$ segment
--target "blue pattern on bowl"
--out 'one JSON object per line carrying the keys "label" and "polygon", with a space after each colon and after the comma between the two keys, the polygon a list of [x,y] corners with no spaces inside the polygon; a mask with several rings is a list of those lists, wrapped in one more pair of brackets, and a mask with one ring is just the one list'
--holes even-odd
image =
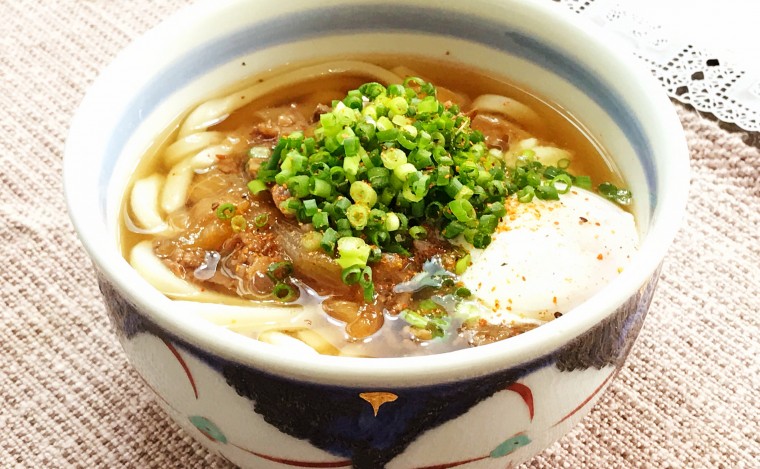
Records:
{"label": "blue pattern on bowl", "polygon": [[[112,324],[122,340],[130,340],[140,334],[152,334],[167,343],[172,343],[209,365],[240,395],[250,400],[253,410],[264,417],[267,422],[288,435],[309,441],[313,445],[334,455],[349,458],[355,468],[379,468],[401,453],[420,435],[466,413],[474,406],[529,374],[548,366],[553,366],[564,372],[612,366],[618,369],[622,366],[639,332],[650,304],[659,273],[659,269],[642,288],[612,314],[593,328],[549,354],[513,367],[483,376],[430,386],[390,387],[381,391],[394,396],[393,405],[374,411],[361,396],[367,391],[378,391],[355,387],[318,384],[277,376],[250,365],[243,364],[215,355],[181,339],[155,324],[142,313],[103,275],[99,274],[99,283]],[[503,446],[493,451],[498,455],[510,454]],[[206,433],[210,431],[204,419],[201,425]],[[222,434],[219,430],[214,436],[219,442]],[[529,440],[518,440],[519,444],[528,444]],[[199,426],[196,417],[192,424]]]}

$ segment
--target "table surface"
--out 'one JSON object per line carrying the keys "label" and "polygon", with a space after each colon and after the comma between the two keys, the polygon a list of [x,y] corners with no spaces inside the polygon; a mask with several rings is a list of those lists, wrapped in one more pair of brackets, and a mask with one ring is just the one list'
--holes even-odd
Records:
{"label": "table surface", "polygon": [[[61,161],[69,121],[87,88],[116,53],[138,35],[182,6],[184,1],[113,0],[63,1],[0,0],[0,130],[0,293],[0,467],[199,467],[226,468],[228,464],[208,453],[166,417],[130,367],[111,332],[90,266],[68,219],[62,194]],[[742,142],[742,134],[722,130],[719,124],[677,106],[691,149],[692,183],[687,217],[663,267],[662,277],[646,323],[625,367],[598,404],[576,429],[523,467],[532,468],[625,467],[760,468],[759,394],[760,280],[760,150]]]}

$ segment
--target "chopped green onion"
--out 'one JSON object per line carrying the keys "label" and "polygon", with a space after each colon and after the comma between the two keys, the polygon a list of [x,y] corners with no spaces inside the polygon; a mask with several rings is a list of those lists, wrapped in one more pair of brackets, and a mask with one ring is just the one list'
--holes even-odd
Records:
{"label": "chopped green onion", "polygon": [[343,269],[341,276],[343,283],[347,285],[352,285],[358,283],[360,279],[362,273],[362,269],[358,266],[353,266]]}
{"label": "chopped green onion", "polygon": [[381,142],[391,142],[396,140],[399,132],[396,128],[391,128],[387,130],[377,131],[376,134],[377,140]]}
{"label": "chopped green onion", "polygon": [[434,201],[425,207],[425,211],[424,216],[428,219],[434,221],[438,219],[442,215],[443,211],[443,206],[439,201]]}
{"label": "chopped green onion", "polygon": [[336,167],[331,167],[329,171],[330,175],[330,181],[334,184],[332,185],[338,186],[342,184],[346,180],[346,176],[345,171],[342,167],[338,166],[334,166]]}
{"label": "chopped green onion", "polygon": [[360,147],[361,149],[359,138],[352,136],[343,140],[343,144],[345,155],[350,157],[358,154]]}
{"label": "chopped green onion", "polygon": [[451,201],[447,206],[451,211],[458,221],[465,223],[470,223],[474,221],[476,214],[475,210],[472,205],[468,200],[464,199],[456,199]]}
{"label": "chopped green onion", "polygon": [[471,263],[471,256],[469,253],[459,259],[458,259],[455,265],[455,274],[461,275],[465,272],[467,268]]}
{"label": "chopped green onion", "polygon": [[557,189],[553,185],[549,184],[542,184],[535,188],[536,193],[536,197],[542,200],[559,200],[559,193]]}
{"label": "chopped green onion", "polygon": [[475,248],[482,249],[488,246],[492,240],[491,235],[489,232],[480,231],[476,231],[473,235],[471,243]]}
{"label": "chopped green onion", "polygon": [[343,168],[347,178],[353,177],[357,174],[359,169],[359,165],[361,161],[361,156],[348,156],[343,159]]}
{"label": "chopped green onion", "polygon": [[263,213],[260,213],[255,216],[253,221],[256,228],[261,228],[267,225],[269,218],[269,214],[265,212],[261,212]]}
{"label": "chopped green onion", "polygon": [[350,195],[354,202],[371,208],[377,201],[377,194],[370,184],[364,181],[357,181],[352,183],[350,189]]}
{"label": "chopped green onion", "polygon": [[390,148],[381,152],[381,157],[383,164],[386,168],[390,170],[394,170],[398,167],[406,163],[407,163],[407,158],[405,153],[401,150],[397,148]]}
{"label": "chopped green onion", "polygon": [[360,204],[352,204],[348,209],[346,214],[349,222],[353,228],[360,230],[364,228],[367,224],[369,220],[370,210],[366,205]]}
{"label": "chopped green onion", "polygon": [[587,190],[592,190],[592,182],[590,177],[584,175],[582,176],[577,176],[573,177],[573,185],[580,188]]}
{"label": "chopped green onion", "polygon": [[518,201],[522,203],[526,203],[532,201],[535,195],[535,189],[531,186],[527,186],[517,192]]}
{"label": "chopped green onion", "polygon": [[466,227],[464,224],[458,221],[452,221],[444,227],[441,232],[442,236],[446,239],[451,239],[463,233]]}
{"label": "chopped green onion", "polygon": [[[564,194],[570,191],[572,184],[572,180],[570,176],[566,174],[560,174],[552,178],[551,183],[557,190],[559,194]],[[558,183],[563,184],[565,188],[561,189],[557,188],[556,185]]]}
{"label": "chopped green onion", "polygon": [[377,246],[373,246],[370,252],[370,255],[368,259],[368,263],[374,263],[378,261],[382,258],[382,249]]}
{"label": "chopped green onion", "polygon": [[455,295],[461,298],[466,299],[471,297],[472,295],[471,291],[468,288],[464,287],[460,287],[455,291]]}
{"label": "chopped green onion", "polygon": [[409,163],[405,163],[398,166],[393,169],[393,174],[401,181],[405,181],[409,175],[414,173],[418,170],[413,164]]}
{"label": "chopped green onion", "polygon": [[370,212],[368,222],[368,226],[375,227],[380,226],[384,226],[386,218],[386,214],[383,210],[377,209],[371,209]]}
{"label": "chopped green onion", "polygon": [[329,214],[323,211],[317,211],[312,217],[312,223],[315,229],[321,231],[329,227]]}
{"label": "chopped green onion", "polygon": [[368,97],[369,99],[374,100],[378,96],[386,91],[386,88],[382,85],[378,83],[374,82],[369,82],[371,83],[366,83],[359,87],[359,90],[361,94]]}
{"label": "chopped green onion", "polygon": [[465,200],[471,198],[475,191],[468,186],[463,186],[457,193],[455,197],[455,199],[463,199]]}
{"label": "chopped green onion", "polygon": [[342,231],[351,231],[351,226],[350,222],[347,218],[343,218],[336,221],[336,226],[339,232]]}
{"label": "chopped green onion", "polygon": [[316,200],[312,199],[308,199],[303,201],[304,214],[308,217],[313,217],[317,213],[318,209]]}
{"label": "chopped green onion", "polygon": [[392,114],[399,115],[405,115],[408,109],[408,104],[405,98],[399,96],[392,99],[389,104],[389,109]]}
{"label": "chopped green onion", "polygon": [[236,210],[236,206],[230,203],[226,203],[218,206],[216,210],[216,216],[221,220],[230,220],[235,214]]}
{"label": "chopped green onion", "polygon": [[626,189],[621,189],[609,182],[605,182],[600,184],[598,188],[599,193],[604,197],[620,205],[629,205],[631,202],[631,192]]}
{"label": "chopped green onion", "polygon": [[431,114],[437,112],[439,108],[439,104],[437,100],[436,100],[434,96],[428,96],[422,100],[417,106],[417,114]]}
{"label": "chopped green onion", "polygon": [[388,96],[399,96],[403,95],[405,91],[405,87],[403,85],[399,84],[392,84],[388,86],[387,90]]}
{"label": "chopped green onion", "polygon": [[256,195],[261,192],[268,190],[267,184],[258,179],[254,179],[249,182],[247,186],[250,192],[254,195]]}
{"label": "chopped green onion", "polygon": [[306,233],[302,236],[301,241],[303,248],[308,252],[313,252],[319,250],[320,248],[322,236],[321,233],[315,231],[311,231]]}
{"label": "chopped green onion", "polygon": [[424,239],[427,237],[427,231],[424,227],[420,226],[414,226],[409,229],[409,233],[412,238],[417,240]]}
{"label": "chopped green onion", "polygon": [[451,176],[451,166],[440,166],[436,168],[435,185],[440,186],[446,186],[449,184]]}
{"label": "chopped green onion", "polygon": [[446,185],[445,191],[448,196],[453,199],[460,193],[464,186],[458,177],[452,177],[449,181],[448,185]]}
{"label": "chopped green onion", "polygon": [[287,188],[290,193],[293,197],[300,198],[305,197],[309,195],[309,183],[310,185],[309,177],[305,175],[301,175],[288,178],[287,183]]}
{"label": "chopped green onion", "polygon": [[331,255],[334,252],[337,240],[338,240],[338,233],[332,228],[327,228],[324,233],[321,240],[320,245],[323,250]]}
{"label": "chopped green onion", "polygon": [[387,168],[383,167],[375,167],[368,170],[367,174],[369,183],[374,190],[385,188],[389,183],[390,176],[390,172]]}
{"label": "chopped green onion", "polygon": [[358,282],[363,289],[365,302],[372,302],[374,295],[374,285],[372,279],[372,271],[371,267],[367,266],[362,269]]}
{"label": "chopped green onion", "polygon": [[360,238],[354,237],[343,237],[337,240],[339,257],[337,260],[338,264],[344,269],[353,265],[365,266],[371,250],[370,246],[365,243],[365,241]]}
{"label": "chopped green onion", "polygon": [[290,215],[296,215],[303,206],[301,200],[295,197],[291,197],[280,203],[279,207],[283,214]]}
{"label": "chopped green onion", "polygon": [[372,285],[372,271],[371,267],[367,266],[361,270],[361,274],[359,280],[360,285],[366,288],[367,287]]}
{"label": "chopped green onion", "polygon": [[378,246],[384,246],[390,241],[390,236],[389,232],[384,230],[379,229],[368,232],[368,236],[369,240],[374,244]]}
{"label": "chopped green onion", "polygon": [[403,310],[399,315],[399,317],[408,323],[413,327],[421,329],[425,329],[427,322],[421,315],[412,311],[408,310]]}
{"label": "chopped green onion", "polygon": [[297,297],[297,293],[294,287],[285,283],[277,283],[273,289],[272,292],[273,297],[278,301],[285,302],[290,302]]}
{"label": "chopped green onion", "polygon": [[499,180],[493,180],[487,185],[486,190],[489,195],[493,197],[496,197],[500,199],[505,195],[506,191],[506,187],[503,181]]}
{"label": "chopped green onion", "polygon": [[400,217],[395,213],[391,212],[386,214],[386,218],[385,227],[389,232],[398,230],[400,226]]}
{"label": "chopped green onion", "polygon": [[293,272],[293,267],[292,263],[287,261],[281,262],[274,262],[269,265],[267,269],[267,274],[272,280],[277,281],[281,281],[289,277]]}
{"label": "chopped green onion", "polygon": [[308,187],[308,193],[318,197],[327,198],[330,196],[332,189],[329,183],[322,179],[313,178],[309,178]]}
{"label": "chopped green onion", "polygon": [[494,232],[499,222],[499,218],[494,215],[490,214],[484,214],[479,218],[478,223],[478,230],[485,232],[490,233]]}
{"label": "chopped green onion", "polygon": [[487,212],[493,215],[498,218],[502,218],[507,212],[505,207],[503,203],[496,201],[498,202],[491,203],[487,208]]}
{"label": "chopped green onion", "polygon": [[342,218],[346,216],[347,209],[351,206],[351,201],[347,198],[341,196],[334,204],[334,209],[333,207],[334,214],[336,218]]}
{"label": "chopped green onion", "polygon": [[235,215],[230,221],[233,232],[238,233],[246,230],[247,224],[246,219],[241,215]]}

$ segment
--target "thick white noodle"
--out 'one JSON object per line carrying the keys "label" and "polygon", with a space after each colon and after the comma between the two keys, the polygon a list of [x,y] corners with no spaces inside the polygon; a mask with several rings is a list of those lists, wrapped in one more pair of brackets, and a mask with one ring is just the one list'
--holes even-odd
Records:
{"label": "thick white noodle", "polygon": [[528,106],[516,100],[504,96],[491,94],[485,94],[477,97],[473,102],[471,108],[478,112],[486,112],[504,115],[510,120],[524,127],[535,129],[541,128],[543,124],[538,114]]}
{"label": "thick white noodle", "polygon": [[358,343],[348,343],[340,349],[339,356],[350,357],[368,357],[367,353],[362,348],[362,344]]}
{"label": "thick white noodle", "polygon": [[403,79],[410,77],[417,77],[427,81],[426,78],[420,75],[410,68],[402,65],[400,65],[390,69],[390,71],[398,76]]}
{"label": "thick white noodle", "polygon": [[243,333],[267,328],[292,326],[294,319],[303,312],[303,308],[299,306],[284,306],[280,307],[261,304],[246,306],[223,304],[200,303],[195,301],[176,301],[175,303],[184,313],[195,314],[217,325],[223,326],[235,331]]}
{"label": "thick white noodle", "polygon": [[164,177],[160,174],[156,173],[152,175],[136,181],[132,189],[130,197],[130,205],[134,220],[139,227],[149,232],[157,232],[162,230],[167,226],[160,212],[159,203],[159,195],[164,182]]}
{"label": "thick white noodle", "polygon": [[397,75],[379,66],[359,61],[336,61],[304,67],[269,78],[265,81],[236,92],[224,97],[210,100],[197,107],[185,120],[179,130],[178,138],[182,138],[192,133],[204,131],[209,127],[222,121],[234,111],[243,107],[258,98],[277,89],[312,80],[323,76],[335,74],[346,74],[362,76],[377,80],[386,84],[402,81]]}
{"label": "thick white noodle", "polygon": [[[251,308],[258,303],[235,296],[227,295],[202,289],[191,283],[178,277],[154,254],[151,240],[145,240],[134,246],[130,252],[129,261],[133,268],[149,283],[171,299],[192,301],[196,304],[203,303],[232,306],[239,306]],[[240,310],[231,310],[235,313]]]}
{"label": "thick white noodle", "polygon": [[134,246],[130,254],[130,263],[134,269],[154,287],[169,297],[178,297],[187,298],[195,296],[201,293],[200,288],[178,277],[154,254],[151,241],[147,240],[141,242]]}
{"label": "thick white noodle", "polygon": [[566,150],[556,147],[543,145],[539,145],[537,138],[529,138],[517,142],[511,145],[508,152],[504,156],[505,161],[509,166],[514,165],[517,159],[524,150],[532,150],[535,154],[535,159],[545,165],[550,166],[557,166],[559,161],[565,159],[572,162],[573,158],[573,154]]}
{"label": "thick white noodle", "polygon": [[549,166],[557,166],[559,161],[564,159],[572,162],[573,155],[568,151],[560,148],[549,146],[537,146],[532,149],[534,150],[536,159],[543,164]]}
{"label": "thick white noodle", "polygon": [[258,340],[282,348],[284,352],[299,354],[317,355],[319,353],[316,350],[302,341],[282,332],[276,331],[266,331],[259,335]]}
{"label": "thick white noodle", "polygon": [[336,355],[340,354],[339,348],[335,346],[325,337],[317,331],[310,329],[300,329],[294,332],[294,334],[297,338],[311,347],[321,354],[328,355]]}
{"label": "thick white noodle", "polygon": [[225,134],[220,132],[198,132],[178,139],[164,150],[163,157],[163,162],[166,167],[171,167],[180,161],[191,155],[196,153],[212,145],[217,145],[221,143],[225,140]]}
{"label": "thick white noodle", "polygon": [[216,147],[212,147],[204,150],[196,155],[181,161],[172,167],[167,176],[161,196],[161,207],[165,213],[170,214],[185,205],[187,199],[188,191],[196,171],[209,168],[217,161],[217,155],[220,154]]}

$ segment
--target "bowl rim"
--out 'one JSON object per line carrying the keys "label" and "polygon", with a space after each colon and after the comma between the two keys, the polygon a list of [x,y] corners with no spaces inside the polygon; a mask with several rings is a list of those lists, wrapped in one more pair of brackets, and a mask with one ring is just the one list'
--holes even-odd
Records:
{"label": "bowl rim", "polygon": [[[579,39],[588,43],[609,66],[622,69],[650,100],[637,105],[646,107],[665,137],[656,151],[668,156],[666,160],[660,158],[661,170],[656,176],[660,182],[660,195],[651,224],[639,252],[617,280],[617,290],[605,289],[565,315],[524,334],[487,346],[427,356],[386,358],[360,358],[324,356],[300,357],[278,353],[275,348],[220,327],[208,328],[208,321],[198,318],[182,318],[152,295],[138,292],[131,284],[131,269],[118,252],[87,228],[92,214],[85,214],[75,203],[77,186],[82,184],[81,177],[75,173],[72,162],[80,152],[81,140],[78,136],[87,127],[87,121],[98,117],[90,115],[93,96],[107,88],[116,70],[129,65],[129,60],[150,50],[151,41],[172,35],[172,31],[187,27],[187,22],[203,21],[205,15],[219,9],[244,4],[242,0],[205,0],[180,10],[124,49],[98,78],[83,100],[72,121],[64,155],[64,187],[69,214],[81,241],[94,264],[117,289],[155,324],[180,339],[205,351],[242,364],[264,369],[271,373],[301,380],[342,385],[386,386],[391,385],[406,386],[447,382],[494,372],[544,356],[585,332],[611,314],[615,307],[622,304],[656,273],[679,228],[685,213],[689,181],[689,156],[683,129],[672,105],[652,76],[634,61],[633,54],[621,53],[612,47],[620,47],[620,43],[600,41],[605,35],[591,23],[558,6],[521,0],[510,0],[502,4],[522,8],[573,31]],[[483,4],[497,5],[491,0],[482,0]],[[666,177],[667,187],[660,180]],[[125,262],[115,261],[115,255]]]}

